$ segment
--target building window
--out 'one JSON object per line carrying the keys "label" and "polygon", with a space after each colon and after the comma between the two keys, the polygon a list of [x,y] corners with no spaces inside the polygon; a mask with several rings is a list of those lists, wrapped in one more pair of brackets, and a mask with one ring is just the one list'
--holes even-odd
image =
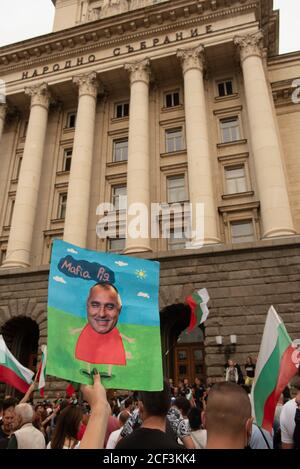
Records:
{"label": "building window", "polygon": [[183,150],[184,146],[183,139],[183,130],[182,128],[178,128],[176,129],[172,129],[166,130],[166,152],[169,153],[178,151]]}
{"label": "building window", "polygon": [[245,220],[233,221],[230,223],[231,233],[231,239],[232,243],[250,242],[255,240],[253,221],[251,219],[249,220]]}
{"label": "building window", "polygon": [[1,248],[0,253],[0,265],[3,264],[6,258],[6,256],[7,250],[5,248]]}
{"label": "building window", "polygon": [[73,149],[71,148],[66,148],[68,149],[64,149],[63,158],[63,164],[62,171],[70,171],[72,159],[72,155]]}
{"label": "building window", "polygon": [[72,112],[67,114],[67,123],[66,127],[69,128],[75,128],[76,122],[76,113],[74,112]]}
{"label": "building window", "polygon": [[60,219],[64,219],[65,217],[66,211],[67,197],[67,193],[61,193],[59,194],[58,209],[57,218]]}
{"label": "building window", "polygon": [[23,157],[21,155],[19,158],[18,156],[16,168],[15,178],[18,179],[20,174],[21,166]]}
{"label": "building window", "polygon": [[231,80],[225,80],[227,81],[222,81],[217,83],[218,89],[218,93],[219,97],[223,97],[232,95],[233,93],[233,81]]}
{"label": "building window", "polygon": [[108,250],[111,252],[121,252],[124,250],[125,246],[125,238],[110,238],[108,241]]}
{"label": "building window", "polygon": [[226,192],[226,194],[231,194],[242,193],[247,191],[247,185],[245,169],[245,165],[235,166],[225,167]]}
{"label": "building window", "polygon": [[187,194],[185,180],[185,176],[183,175],[175,175],[177,176],[173,176],[167,177],[167,201],[168,203],[172,203],[186,201],[187,199]]}
{"label": "building window", "polygon": [[129,115],[129,103],[127,102],[123,103],[119,103],[115,105],[115,118],[121,118],[128,117]]}
{"label": "building window", "polygon": [[127,186],[125,185],[119,185],[117,186],[113,186],[112,189],[112,203],[114,207],[114,210],[126,209],[126,207],[120,206],[120,196],[127,196]]}
{"label": "building window", "polygon": [[28,122],[30,121],[25,121],[23,127],[22,137],[26,137],[28,126]]}
{"label": "building window", "polygon": [[168,108],[178,106],[180,105],[180,99],[179,91],[177,90],[175,91],[166,93],[164,96],[164,104],[166,108]]}
{"label": "building window", "polygon": [[233,117],[222,119],[220,121],[221,139],[222,143],[227,143],[236,141],[240,139],[240,135],[239,120],[237,116]]}
{"label": "building window", "polygon": [[176,228],[171,228],[169,232],[169,236],[167,240],[167,246],[168,250],[170,250],[185,249],[186,245],[186,239],[184,231],[181,226],[178,228],[174,227]]}
{"label": "building window", "polygon": [[113,160],[114,162],[127,161],[128,157],[128,138],[126,138],[122,139],[114,140],[113,145]]}
{"label": "building window", "polygon": [[11,199],[10,206],[9,217],[8,221],[8,225],[10,226],[12,222],[13,213],[15,204],[15,199]]}

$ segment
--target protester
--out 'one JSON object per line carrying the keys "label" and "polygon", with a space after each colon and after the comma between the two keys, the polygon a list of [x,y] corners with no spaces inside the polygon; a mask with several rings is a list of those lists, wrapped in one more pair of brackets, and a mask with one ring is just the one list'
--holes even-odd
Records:
{"label": "protester", "polygon": [[225,380],[226,382],[235,383],[237,384],[239,380],[239,376],[237,367],[234,364],[233,360],[228,359],[227,366],[225,370]]}
{"label": "protester", "polygon": [[291,388],[290,386],[291,396],[295,396],[283,405],[280,416],[281,439],[282,443],[282,449],[293,449],[295,446],[294,435],[296,424],[295,420],[297,408],[300,406],[300,376],[295,376],[291,382]]}
{"label": "protester", "polygon": [[189,401],[186,397],[178,397],[174,402],[174,406],[179,410],[180,414],[180,420],[177,431],[177,435],[179,439],[179,443],[181,443],[188,449],[194,449],[195,446],[191,437],[191,430],[188,418],[187,416],[190,409],[191,409],[191,405]]}
{"label": "protester", "polygon": [[167,414],[171,405],[171,394],[169,385],[165,380],[163,391],[149,392],[144,391],[140,392],[139,407],[142,423],[140,427],[136,429],[129,435],[118,442],[116,449],[180,449],[174,438],[175,437],[170,426],[168,430],[167,419]]}
{"label": "protester", "polygon": [[51,441],[46,448],[51,449],[74,449],[79,447],[79,442],[77,439],[78,431],[79,431],[82,418],[82,411],[79,406],[69,405],[60,413],[58,417],[56,426]]}
{"label": "protester", "polygon": [[257,425],[258,424],[253,423],[251,437],[249,443],[249,447],[252,449],[273,449],[273,434],[270,434],[269,432],[262,428]]}
{"label": "protester", "polygon": [[205,389],[200,378],[196,377],[194,381],[194,383],[192,387],[193,396],[195,404],[197,407],[202,409],[203,403],[202,405],[202,400],[204,395]]}
{"label": "protester", "polygon": [[251,356],[248,356],[246,360],[245,369],[246,376],[245,381],[245,385],[250,386],[252,386],[255,374],[255,365],[253,361]]}
{"label": "protester", "polygon": [[16,423],[15,407],[17,402],[14,398],[9,397],[4,400],[2,406],[2,425],[0,425],[0,449],[6,449],[11,435],[15,427]]}
{"label": "protester", "polygon": [[27,403],[18,404],[15,408],[15,412],[17,420],[17,424],[18,430],[14,431],[9,441],[8,445],[8,449],[45,449],[45,438],[42,432],[33,426],[34,411],[31,405]]}
{"label": "protester", "polygon": [[118,417],[120,423],[120,427],[119,429],[112,432],[109,437],[106,445],[106,449],[115,449],[117,443],[120,437],[120,435],[124,425],[128,419],[130,415],[127,410],[123,410]]}
{"label": "protester", "polygon": [[248,446],[251,435],[252,426],[251,407],[250,401],[248,395],[242,387],[234,383],[228,382],[215,383],[208,395],[206,410],[202,413],[202,420],[207,432],[207,449],[243,449]]}
{"label": "protester", "polygon": [[207,441],[207,432],[203,427],[202,425],[201,412],[203,410],[197,407],[193,407],[189,410],[188,414],[188,418],[191,430],[191,434],[190,435],[193,441],[195,449],[205,449]]}
{"label": "protester", "polygon": [[94,385],[81,385],[81,389],[84,398],[88,403],[91,409],[90,415],[86,430],[80,443],[79,449],[104,449],[104,444],[105,432],[107,427],[108,419],[110,412],[110,407],[106,397],[106,392],[101,382],[99,374],[95,368],[93,372]]}

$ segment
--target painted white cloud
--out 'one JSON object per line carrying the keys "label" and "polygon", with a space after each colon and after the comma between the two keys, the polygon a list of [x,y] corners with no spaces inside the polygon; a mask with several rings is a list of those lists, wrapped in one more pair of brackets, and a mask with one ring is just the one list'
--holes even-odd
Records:
{"label": "painted white cloud", "polygon": [[68,252],[75,254],[78,254],[78,252],[72,248],[68,248],[67,251]]}
{"label": "painted white cloud", "polygon": [[63,277],[55,276],[54,275],[53,280],[55,280],[57,282],[65,284],[67,283],[64,279]]}
{"label": "painted white cloud", "polygon": [[148,293],[143,292],[139,292],[137,295],[137,296],[142,297],[149,299],[150,299],[150,297]]}
{"label": "painted white cloud", "polygon": [[123,267],[128,266],[128,263],[121,261],[115,261],[115,264],[119,266],[119,267]]}

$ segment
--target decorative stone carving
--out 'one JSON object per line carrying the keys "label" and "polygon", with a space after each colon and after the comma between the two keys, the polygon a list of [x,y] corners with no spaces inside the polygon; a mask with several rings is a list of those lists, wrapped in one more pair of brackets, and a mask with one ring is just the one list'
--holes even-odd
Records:
{"label": "decorative stone carving", "polygon": [[99,84],[97,80],[97,76],[96,72],[91,72],[91,73],[78,76],[73,78],[73,82],[79,87],[79,97],[80,97],[84,95],[88,95],[93,97],[96,98],[98,92]]}
{"label": "decorative stone carving", "polygon": [[128,0],[103,0],[103,2],[101,10],[101,18],[117,15],[128,11],[129,9],[129,5]]}
{"label": "decorative stone carving", "polygon": [[138,81],[142,81],[146,83],[147,84],[149,84],[151,71],[150,70],[150,62],[149,58],[138,62],[130,63],[124,65],[125,70],[129,72],[131,84]]}
{"label": "decorative stone carving", "polygon": [[262,30],[255,33],[242,36],[236,36],[234,39],[234,44],[239,47],[241,60],[243,62],[247,58],[251,56],[256,56],[263,57],[263,38],[264,36]]}
{"label": "decorative stone carving", "polygon": [[182,65],[184,75],[189,69],[199,69],[203,74],[204,67],[205,65],[204,46],[200,45],[195,48],[183,49],[178,49],[177,56],[180,60]]}
{"label": "decorative stone carving", "polygon": [[49,91],[47,83],[42,83],[42,84],[29,87],[25,87],[25,94],[31,96],[31,107],[36,105],[41,106],[48,110],[50,102],[51,96],[50,92]]}

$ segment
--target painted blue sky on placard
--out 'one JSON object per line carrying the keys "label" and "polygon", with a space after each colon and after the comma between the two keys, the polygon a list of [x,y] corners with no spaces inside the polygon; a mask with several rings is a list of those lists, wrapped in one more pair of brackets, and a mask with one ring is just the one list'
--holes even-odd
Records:
{"label": "painted blue sky on placard", "polygon": [[62,273],[58,267],[59,261],[66,256],[71,256],[76,260],[84,260],[91,263],[96,262],[112,270],[115,275],[115,285],[121,296],[123,306],[119,319],[119,323],[124,323],[157,326],[159,322],[158,292],[159,286],[159,263],[122,255],[102,253],[79,248],[63,241],[55,240],[53,245],[49,279],[49,288],[48,305],[74,315],[86,318],[86,301],[90,287],[95,284],[95,280],[85,280],[79,277],[70,277]]}

